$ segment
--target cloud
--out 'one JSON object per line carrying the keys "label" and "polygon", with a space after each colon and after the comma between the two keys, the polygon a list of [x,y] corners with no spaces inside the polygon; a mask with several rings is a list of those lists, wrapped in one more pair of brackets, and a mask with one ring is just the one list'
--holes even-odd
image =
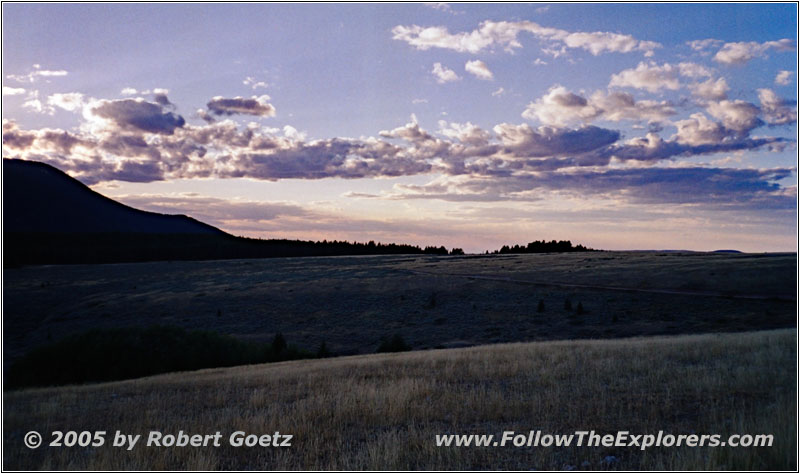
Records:
{"label": "cloud", "polygon": [[560,44],[563,48],[584,49],[594,55],[611,52],[627,53],[632,52],[642,52],[647,56],[653,55],[653,50],[662,46],[658,43],[638,40],[628,35],[605,32],[574,32],[553,28],[545,27],[530,21],[519,21],[515,22],[501,21],[497,22],[488,20],[481,23],[478,28],[470,32],[450,33],[448,29],[442,26],[424,27],[416,25],[407,26],[399,25],[392,29],[393,39],[403,41],[420,50],[435,48],[450,49],[458,52],[475,54],[487,49],[491,50],[498,47],[508,52],[523,47],[518,38],[520,31],[532,34],[535,38]]}
{"label": "cloud", "polygon": [[242,97],[226,98],[219,96],[213,98],[207,104],[208,110],[213,114],[220,116],[225,115],[227,116],[239,114],[267,117],[272,117],[276,115],[276,110],[274,106],[268,102],[271,98],[267,95],[263,95],[258,97],[254,96],[248,99]]}
{"label": "cloud", "polygon": [[540,66],[547,65],[548,63],[540,58],[537,58],[532,64],[536,66]]}
{"label": "cloud", "polygon": [[723,100],[718,102],[710,102],[707,106],[708,113],[714,117],[722,121],[722,125],[726,128],[734,131],[741,135],[745,135],[755,128],[764,123],[758,118],[760,111],[758,107],[748,102],[740,100]]}
{"label": "cloud", "polygon": [[646,90],[652,93],[656,93],[662,89],[677,90],[681,87],[678,77],[680,68],[667,63],[660,66],[652,62],[642,62],[634,69],[630,69],[624,70],[617,74],[612,75],[609,85],[609,87],[627,87]]}
{"label": "cloud", "polygon": [[474,75],[478,78],[484,80],[492,80],[494,76],[492,72],[484,62],[479,60],[468,61],[465,65],[465,70],[470,73]]}
{"label": "cloud", "polygon": [[138,93],[137,89],[130,87],[126,87],[122,89],[120,93],[122,95],[135,95]]}
{"label": "cloud", "polygon": [[3,131],[2,140],[2,147],[7,147],[13,150],[25,150],[31,147],[36,137],[34,133],[26,131],[20,130],[15,122],[4,119],[2,127]]}
{"label": "cloud", "polygon": [[22,106],[25,108],[37,113],[49,115],[53,115],[55,111],[53,107],[39,99],[39,90],[30,90],[27,94]]}
{"label": "cloud", "polygon": [[591,33],[579,32],[566,35],[563,39],[565,45],[570,48],[581,48],[589,51],[592,55],[597,56],[603,53],[614,52],[628,53],[635,51],[642,51],[647,58],[654,54],[654,49],[660,48],[660,44],[650,41],[643,41],[637,40],[631,36],[614,33],[604,32],[595,32]]}
{"label": "cloud", "polygon": [[157,88],[153,90],[153,94],[155,102],[165,107],[172,108],[176,107],[169,100],[167,96],[169,92],[167,89]]}
{"label": "cloud", "polygon": [[431,73],[435,76],[438,83],[443,84],[449,82],[456,81],[461,79],[454,71],[442,65],[442,64],[438,62],[434,64]]}
{"label": "cloud", "polygon": [[715,79],[711,78],[705,81],[688,85],[692,93],[692,94],[703,99],[712,100],[722,100],[727,98],[727,93],[730,89],[725,79],[721,78]]}
{"label": "cloud", "polygon": [[503,123],[494,127],[494,131],[500,140],[506,152],[518,157],[561,157],[571,155],[578,155],[596,150],[609,145],[620,139],[620,132],[587,125],[577,130],[545,126],[534,129],[527,124],[517,125]]}
{"label": "cloud", "polygon": [[491,95],[495,97],[502,96],[505,92],[505,91],[503,87],[499,87],[498,89],[493,92],[492,93]]}
{"label": "cloud", "polygon": [[699,64],[690,62],[682,62],[678,64],[680,75],[692,78],[697,78],[710,77],[713,75],[713,71]]}
{"label": "cloud", "polygon": [[730,65],[738,65],[743,64],[757,57],[764,57],[769,50],[775,50],[779,52],[790,52],[796,50],[796,41],[789,39],[783,39],[776,41],[771,41],[762,43],[754,42],[737,42],[725,43],[719,51],[715,55],[713,59],[718,62]]}
{"label": "cloud", "polygon": [[623,92],[613,92],[605,93],[601,91],[597,91],[591,96],[589,104],[601,111],[600,117],[603,119],[618,122],[624,120],[655,122],[664,120],[677,113],[671,103],[667,101],[643,100],[636,101],[631,94]]}
{"label": "cloud", "polygon": [[20,95],[25,93],[25,89],[23,88],[15,88],[6,86],[2,86],[2,95],[5,96],[9,96]]}
{"label": "cloud", "polygon": [[[505,196],[514,199],[534,199],[540,190],[548,191],[547,185],[518,189],[516,184],[555,174],[557,180],[577,169],[606,170],[617,168],[687,166],[686,158],[717,153],[786,147],[791,141],[776,137],[749,137],[750,130],[764,122],[774,124],[788,123],[793,117],[786,108],[790,105],[768,90],[760,91],[761,107],[742,101],[722,100],[705,104],[714,120],[701,113],[676,122],[677,134],[667,139],[659,136],[660,121],[675,113],[669,101],[635,100],[630,93],[598,91],[587,98],[556,85],[530,108],[531,117],[545,117],[542,126],[501,123],[485,130],[472,122],[439,121],[436,134],[425,130],[414,116],[405,124],[371,137],[309,140],[293,127],[268,128],[254,122],[242,125],[227,117],[200,125],[189,124],[169,109],[175,106],[139,98],[101,100],[55,93],[52,106],[82,107],[81,124],[71,131],[54,129],[22,130],[12,121],[3,122],[3,156],[41,161],[54,165],[88,184],[118,180],[143,182],[176,179],[245,177],[260,180],[392,177],[432,174],[447,178],[447,185],[435,192],[446,197],[456,185],[459,195],[447,199],[486,201]],[[649,122],[651,131],[644,136],[624,139],[619,131],[587,124],[598,119],[611,121],[632,120]],[[556,124],[566,116],[582,125],[576,128]],[[497,183],[483,192],[484,181]]]}
{"label": "cloud", "polygon": [[267,88],[269,84],[264,81],[260,81],[252,77],[248,76],[243,80],[243,84],[249,86],[254,90],[261,88]]}
{"label": "cloud", "polygon": [[90,104],[88,114],[104,120],[115,127],[125,131],[143,132],[169,135],[173,134],[176,129],[184,126],[185,120],[179,115],[169,112],[165,112],[161,104],[148,102],[142,99],[121,99],[119,100],[102,100]]}
{"label": "cloud", "polygon": [[536,120],[546,125],[561,126],[576,122],[587,122],[601,115],[601,110],[590,104],[587,99],[571,92],[561,85],[553,85],[545,95],[536,101],[528,104],[527,108],[523,111],[522,116],[527,119]]}
{"label": "cloud", "polygon": [[791,71],[786,70],[782,70],[776,75],[775,80],[775,84],[780,85],[789,85],[791,81],[791,78],[794,73]]}
{"label": "cloud", "polygon": [[769,89],[758,89],[758,94],[761,105],[761,111],[766,122],[771,125],[779,125],[795,123],[797,120],[797,111],[796,102],[790,102],[779,98],[775,92]]}
{"label": "cloud", "polygon": [[659,101],[647,100],[636,101],[631,94],[620,92],[607,93],[600,91],[595,92],[589,99],[569,91],[562,86],[557,85],[550,88],[544,96],[536,101],[529,103],[522,115],[526,119],[536,120],[545,125],[562,126],[572,123],[590,123],[591,121],[603,119],[617,122],[624,120],[643,121],[654,122],[663,120],[676,113],[674,108],[668,101]]}
{"label": "cloud", "polygon": [[60,77],[68,75],[67,70],[51,70],[41,69],[40,64],[34,64],[32,69],[28,74],[20,75],[7,75],[6,77],[15,81],[23,83],[33,83],[38,82],[41,78]]}
{"label": "cloud", "polygon": [[710,54],[708,51],[709,49],[713,49],[718,47],[724,43],[722,40],[714,39],[704,39],[702,40],[698,40],[688,41],[686,44],[690,46],[692,49],[705,55]]}
{"label": "cloud", "polygon": [[483,177],[449,177],[435,180],[425,185],[396,185],[394,194],[385,197],[391,199],[431,199],[484,202],[499,201],[539,201],[554,193],[585,199],[604,199],[616,203],[689,205],[712,210],[794,210],[796,194],[780,186],[777,181],[793,175],[793,170],[783,168],[761,169],[710,168],[702,167],[661,168],[660,167],[601,170],[580,168],[519,174],[502,179],[487,179]]}
{"label": "cloud", "polygon": [[48,105],[58,107],[71,112],[75,112],[81,110],[84,104],[84,96],[80,93],[75,92],[71,93],[57,93],[48,97],[47,101]]}
{"label": "cloud", "polygon": [[440,11],[456,15],[463,13],[464,12],[458,11],[453,9],[451,5],[445,2],[428,2],[423,4],[430,8]]}
{"label": "cloud", "polygon": [[722,124],[711,120],[702,113],[696,113],[691,115],[688,119],[676,121],[675,125],[678,131],[675,137],[677,142],[694,146],[721,143],[732,135],[731,131],[727,130]]}
{"label": "cloud", "polygon": [[487,146],[492,134],[469,122],[463,124],[454,122],[449,123],[440,119],[439,124],[440,129],[439,133],[448,138],[467,144],[475,146]]}

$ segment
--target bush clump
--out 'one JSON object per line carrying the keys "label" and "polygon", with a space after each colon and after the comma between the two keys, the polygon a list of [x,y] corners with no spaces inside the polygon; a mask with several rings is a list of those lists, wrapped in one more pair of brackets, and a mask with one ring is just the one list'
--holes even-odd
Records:
{"label": "bush clump", "polygon": [[411,351],[411,346],[405,342],[403,338],[399,334],[395,334],[390,338],[384,337],[378,347],[376,352],[381,353]]}
{"label": "bush clump", "polygon": [[271,345],[246,342],[210,331],[192,331],[170,326],[153,326],[145,328],[131,328],[97,329],[67,337],[59,341],[33,350],[10,366],[6,374],[6,387],[11,388],[89,383],[128,379],[169,372],[195,370],[203,368],[221,367],[314,357],[312,354],[284,344],[277,352]]}

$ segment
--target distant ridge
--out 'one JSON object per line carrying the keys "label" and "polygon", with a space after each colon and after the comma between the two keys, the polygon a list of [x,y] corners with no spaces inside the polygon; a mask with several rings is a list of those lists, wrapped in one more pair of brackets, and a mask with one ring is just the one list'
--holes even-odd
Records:
{"label": "distant ridge", "polygon": [[3,231],[14,233],[120,233],[225,235],[224,231],[184,215],[166,215],[135,209],[101,195],[58,169],[44,163],[13,159],[3,159]]}
{"label": "distant ridge", "polygon": [[166,215],[135,209],[101,195],[58,169],[40,162],[3,158],[3,266],[8,267],[30,264],[73,264],[184,260],[204,260],[310,256],[412,254],[448,255],[448,251],[443,247],[429,246],[423,249],[417,246],[390,243],[327,241],[318,242],[280,239],[267,240],[238,237],[184,215]]}

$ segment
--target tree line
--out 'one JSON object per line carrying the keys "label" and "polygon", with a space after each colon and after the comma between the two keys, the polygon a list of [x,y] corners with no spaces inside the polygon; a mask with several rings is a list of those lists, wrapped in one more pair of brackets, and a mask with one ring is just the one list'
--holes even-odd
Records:
{"label": "tree line", "polygon": [[542,240],[538,240],[529,243],[523,246],[519,245],[510,246],[504,245],[498,250],[491,253],[496,254],[514,254],[537,253],[577,252],[594,251],[594,249],[588,248],[580,244],[573,246],[570,240],[562,240],[558,241],[554,240],[548,241]]}

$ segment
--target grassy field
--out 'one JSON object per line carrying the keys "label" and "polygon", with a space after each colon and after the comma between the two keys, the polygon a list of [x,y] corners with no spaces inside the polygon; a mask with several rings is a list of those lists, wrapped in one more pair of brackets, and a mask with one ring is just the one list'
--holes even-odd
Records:
{"label": "grassy field", "polygon": [[[92,328],[169,325],[213,331],[267,343],[280,331],[290,342],[313,351],[324,341],[330,350],[339,354],[373,353],[383,337],[398,333],[415,349],[461,347],[481,344],[543,340],[605,338],[795,327],[796,254],[735,254],[626,252],[596,252],[588,253],[439,257],[425,256],[317,257],[199,262],[162,262],[131,264],[42,266],[3,269],[4,365],[34,347]],[[577,315],[578,302],[585,311]],[[568,299],[573,309],[564,309]]]}
{"label": "grassy field", "polygon": [[[320,469],[343,470],[374,469],[684,469],[796,470],[796,329],[606,340],[535,342],[291,362],[174,374],[114,383],[4,393],[3,469],[126,469],[137,470],[162,469]],[[525,433],[532,429],[560,435],[576,431],[656,433],[660,430],[675,434],[773,434],[774,446],[754,448],[595,448],[435,447],[435,434],[499,434],[508,430]],[[48,435],[52,430],[119,430],[131,434],[146,434],[150,431],[223,434],[222,447],[179,448],[135,447],[130,451],[115,447],[25,449],[21,440],[29,429]],[[291,448],[227,447],[227,436],[237,429],[256,434],[279,432],[294,435]]]}

